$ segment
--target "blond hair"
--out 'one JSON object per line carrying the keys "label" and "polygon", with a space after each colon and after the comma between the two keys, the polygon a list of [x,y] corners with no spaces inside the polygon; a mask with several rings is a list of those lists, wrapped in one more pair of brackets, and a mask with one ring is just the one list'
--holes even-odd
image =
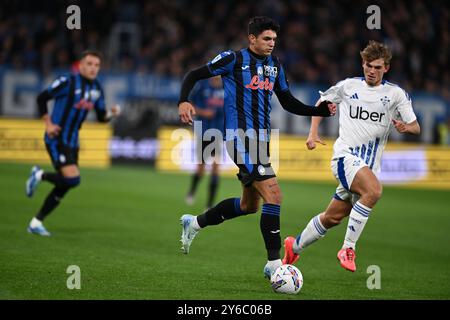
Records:
{"label": "blond hair", "polygon": [[392,54],[390,49],[385,44],[372,40],[370,40],[368,45],[362,50],[364,51],[360,51],[361,58],[365,61],[370,62],[380,58],[383,59],[386,66],[389,66],[392,58]]}

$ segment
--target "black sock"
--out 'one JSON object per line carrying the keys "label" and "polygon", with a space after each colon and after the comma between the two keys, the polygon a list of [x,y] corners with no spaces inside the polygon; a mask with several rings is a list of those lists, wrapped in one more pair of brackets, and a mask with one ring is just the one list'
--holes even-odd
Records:
{"label": "black sock", "polygon": [[53,184],[58,187],[63,185],[63,178],[64,178],[61,174],[57,173],[50,173],[44,172],[42,175],[42,179],[43,181],[47,181]]}
{"label": "black sock", "polygon": [[196,191],[198,184],[202,176],[197,173],[196,173],[192,176],[192,180],[191,185],[189,192],[189,195],[194,195]]}
{"label": "black sock", "polygon": [[217,190],[218,184],[218,178],[220,178],[216,175],[212,175],[210,180],[209,189],[209,193],[208,198],[207,207],[210,208],[212,207]]}
{"label": "black sock", "polygon": [[268,260],[275,260],[280,259],[281,240],[280,233],[280,206],[275,204],[264,204],[262,207],[262,213],[260,221],[260,226],[261,232],[263,236],[268,256]]}
{"label": "black sock", "polygon": [[40,210],[36,216],[37,220],[43,221],[50,213],[52,211],[59,205],[60,201],[64,196],[69,189],[67,188],[61,188],[55,187],[48,195],[43,204]]}
{"label": "black sock", "polygon": [[230,198],[220,202],[214,207],[209,210],[203,214],[197,216],[198,223],[201,228],[212,225],[217,225],[221,223],[226,220],[232,219],[239,216],[248,214],[251,212],[243,212],[240,208],[240,198]]}

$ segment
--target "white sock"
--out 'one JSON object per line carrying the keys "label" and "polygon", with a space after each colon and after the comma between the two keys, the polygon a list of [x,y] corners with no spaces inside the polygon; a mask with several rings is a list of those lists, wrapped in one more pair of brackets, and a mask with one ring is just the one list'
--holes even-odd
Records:
{"label": "white sock", "polygon": [[347,229],[344,241],[343,248],[351,248],[355,249],[356,243],[360,236],[369,217],[370,213],[372,209],[362,204],[359,201],[354,204],[349,217]]}
{"label": "white sock", "polygon": [[276,259],[278,260],[268,260],[268,261],[266,265],[268,267],[274,268],[272,269],[274,270],[280,266],[282,265],[282,263],[281,259]]}
{"label": "white sock", "polygon": [[30,223],[30,226],[33,228],[35,228],[42,225],[42,222],[36,218],[34,216]]}
{"label": "white sock", "polygon": [[192,221],[192,225],[193,229],[197,231],[201,229],[201,228],[198,223],[197,218],[198,217],[194,217],[194,219]]}
{"label": "white sock", "polygon": [[40,181],[42,178],[42,176],[44,172],[41,168],[41,170],[37,171],[35,177],[36,175],[36,178]]}
{"label": "white sock", "polygon": [[320,214],[311,219],[303,231],[296,239],[293,246],[293,250],[297,255],[302,250],[319,239],[325,236],[327,230],[322,224],[320,220]]}

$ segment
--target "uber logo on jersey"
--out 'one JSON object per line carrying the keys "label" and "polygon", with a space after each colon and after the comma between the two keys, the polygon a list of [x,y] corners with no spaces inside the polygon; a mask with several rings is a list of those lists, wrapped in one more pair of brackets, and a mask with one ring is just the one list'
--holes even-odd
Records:
{"label": "uber logo on jersey", "polygon": [[264,75],[270,77],[276,77],[277,75],[277,67],[275,67],[264,65]]}
{"label": "uber logo on jersey", "polygon": [[360,106],[356,106],[356,111],[352,109],[352,107],[350,104],[350,118],[354,119],[367,120],[369,119],[374,122],[380,122],[381,124],[382,119],[385,114],[385,113],[378,112],[374,111],[375,112],[369,112],[365,110]]}

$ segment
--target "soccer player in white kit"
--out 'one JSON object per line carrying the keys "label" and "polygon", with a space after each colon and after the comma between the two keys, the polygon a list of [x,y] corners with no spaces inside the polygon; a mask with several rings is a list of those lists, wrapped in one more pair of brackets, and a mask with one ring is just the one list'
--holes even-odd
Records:
{"label": "soccer player in white kit", "polygon": [[[376,176],[380,169],[381,157],[392,127],[401,133],[420,134],[420,128],[413,110],[410,96],[401,88],[382,79],[389,68],[392,55],[388,47],[376,41],[371,41],[361,53],[364,78],[347,78],[324,92],[320,92],[321,97],[318,102],[327,100],[337,104],[340,110],[339,121],[339,136],[334,145],[331,163],[332,171],[339,183],[335,193],[327,209],[310,220],[304,230],[296,237],[287,237],[284,242],[285,250],[284,264],[292,264],[296,262],[302,250],[325,235],[327,230],[339,224],[345,217],[349,216],[343,247],[338,253],[337,257],[342,267],[353,272],[356,270],[355,259],[355,246],[374,207],[382,193],[382,186]],[[306,143],[309,150],[315,149],[317,143],[324,144],[317,133],[322,117],[313,117],[309,135]]]}

